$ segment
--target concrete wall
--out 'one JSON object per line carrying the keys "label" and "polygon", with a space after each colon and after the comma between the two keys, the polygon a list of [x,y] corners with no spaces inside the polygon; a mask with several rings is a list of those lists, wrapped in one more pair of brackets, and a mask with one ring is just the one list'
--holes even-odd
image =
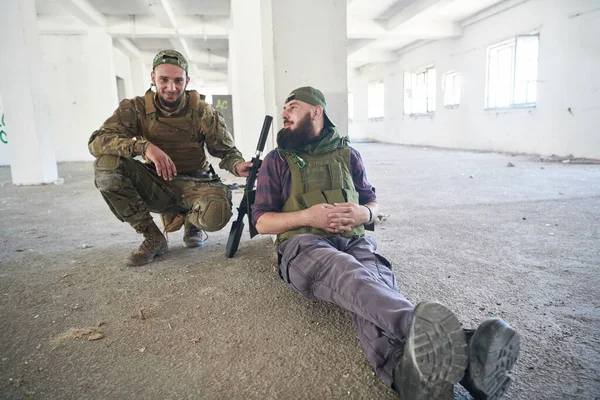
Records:
{"label": "concrete wall", "polygon": [[[50,94],[49,103],[49,116],[55,144],[56,158],[57,162],[94,160],[87,150],[87,143],[91,134],[110,114],[117,107],[117,98],[110,96],[101,97],[103,111],[97,110],[94,105],[98,105],[98,97],[93,98],[93,87],[89,84],[90,74],[90,43],[88,37],[84,35],[40,35],[40,41],[42,54],[44,81]],[[129,57],[116,48],[113,52],[115,70],[116,74],[109,83],[115,86],[116,94],[116,76],[124,78],[127,96],[139,95],[133,91],[132,69]],[[6,165],[11,164],[9,158],[0,147],[0,165]]]}
{"label": "concrete wall", "polygon": [[[354,121],[350,127],[350,136],[356,138],[372,138],[387,142],[500,151],[566,155],[600,158],[600,73],[600,13],[598,0],[532,0],[466,27],[463,37],[435,42],[405,53],[395,65],[361,70],[349,84],[355,100]],[[540,35],[537,107],[529,109],[485,110],[486,47],[515,36],[538,31]],[[409,71],[434,63],[437,70],[437,102],[435,115],[431,117],[414,117],[403,115],[403,71]],[[385,116],[382,121],[368,121],[366,114],[367,106],[367,84],[382,77],[385,83]],[[461,105],[456,109],[444,108],[441,79],[444,73],[451,70],[459,71],[463,77]]]}
{"label": "concrete wall", "polygon": [[[116,97],[106,96],[101,99],[103,111],[98,111],[92,104],[98,104],[98,97],[92,101],[93,89],[89,83],[90,43],[86,35],[39,35],[42,53],[44,81],[50,94],[49,105],[49,116],[55,144],[56,158],[58,162],[94,160],[87,150],[87,143],[90,136],[118,105]],[[116,75],[124,80],[127,97],[142,95],[150,81],[148,70],[146,78],[140,78],[140,71],[146,72],[141,64],[132,62],[129,57],[117,48],[113,48],[115,76],[108,82],[116,87]],[[9,165],[10,161],[7,146],[0,141],[0,165]],[[0,131],[4,129],[9,134],[10,127],[0,127]],[[0,119],[3,113],[0,102]],[[137,72],[134,77],[132,71]]]}
{"label": "concrete wall", "polygon": [[[126,98],[129,98],[142,95],[144,93],[134,93],[134,86],[132,76],[132,64],[129,57],[117,48],[113,48],[113,55],[115,64],[115,68],[116,76],[124,80],[125,86],[125,90]],[[148,82],[150,79],[148,76]]]}
{"label": "concrete wall", "polygon": [[[88,38],[84,35],[40,35],[40,39],[43,67],[43,77],[46,88],[50,94],[49,103],[49,118],[54,139],[57,162],[93,160],[87,149],[87,143],[90,135],[104,120],[111,115],[104,110],[113,110],[117,105],[117,98],[103,99],[103,111],[99,112],[93,105],[98,103],[98,98],[93,99],[94,94],[90,82],[90,44]],[[118,50],[114,49],[114,62],[117,75],[124,79],[128,96],[133,93],[130,61],[128,57]],[[0,142],[0,165],[9,165],[10,161],[8,155]],[[115,87],[116,93],[116,75],[111,82]]]}
{"label": "concrete wall", "polygon": [[[90,136],[118,105],[116,97],[105,96],[92,102],[93,88],[89,83],[90,75],[90,41],[86,35],[40,35],[43,66],[43,78],[50,96],[49,103],[49,117],[55,145],[56,159],[59,162],[94,160],[87,150],[87,143]],[[113,53],[115,76],[111,79],[105,76],[101,77],[116,88],[116,76],[124,80],[127,98],[142,95],[148,89],[150,81],[150,70],[138,60],[133,60],[115,46]],[[206,87],[195,85],[191,82],[189,89],[195,88],[207,95],[228,93],[227,87]],[[10,165],[10,158],[7,145],[0,140],[0,165]],[[9,120],[2,127],[2,104],[0,98],[0,131],[4,130],[6,134],[0,138],[8,141],[10,137]],[[103,110],[99,111],[93,105],[100,101]]]}

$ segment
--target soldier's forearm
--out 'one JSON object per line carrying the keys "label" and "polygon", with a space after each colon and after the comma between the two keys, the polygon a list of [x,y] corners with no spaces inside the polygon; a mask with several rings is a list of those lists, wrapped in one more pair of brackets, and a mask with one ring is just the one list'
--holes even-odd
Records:
{"label": "soldier's forearm", "polygon": [[374,202],[370,202],[364,205],[365,206],[370,210],[369,216],[371,218],[364,223],[366,224],[373,222],[376,219],[379,212],[379,207],[378,203]]}
{"label": "soldier's forearm", "polygon": [[236,165],[241,162],[245,162],[240,152],[236,150],[236,151],[230,153],[223,156],[219,164],[219,167],[232,173],[233,175],[238,176],[237,172],[235,168]]}
{"label": "soldier's forearm", "polygon": [[256,223],[256,228],[259,233],[264,234],[279,234],[294,229],[305,226],[310,226],[311,224],[307,217],[308,217],[307,210],[300,210],[302,211],[286,212],[267,212],[260,216]]}
{"label": "soldier's forearm", "polygon": [[89,143],[88,147],[91,154],[96,158],[102,155],[115,155],[129,158],[144,154],[145,148],[148,142],[145,140],[136,140],[128,138],[124,138],[114,135],[99,135]]}

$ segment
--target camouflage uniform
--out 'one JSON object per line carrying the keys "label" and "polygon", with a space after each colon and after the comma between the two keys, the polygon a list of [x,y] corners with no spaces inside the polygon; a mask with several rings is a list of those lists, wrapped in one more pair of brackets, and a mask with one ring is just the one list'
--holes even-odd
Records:
{"label": "camouflage uniform", "polygon": [[[153,92],[148,91],[144,97],[123,100],[117,109],[91,137],[88,146],[91,154],[97,158],[94,164],[96,186],[117,218],[132,225],[140,233],[141,227],[151,219],[150,212],[174,215],[173,213],[187,214],[188,221],[201,230],[214,231],[222,229],[232,216],[231,192],[220,180],[207,174],[209,166],[204,149],[204,144],[210,154],[221,159],[219,167],[227,170],[237,176],[234,165],[245,160],[236,148],[222,116],[208,104],[194,91],[186,91],[179,109],[167,116],[158,106]],[[137,161],[134,157],[143,155],[148,141],[158,146],[172,159],[177,169],[177,174],[172,181],[166,181],[157,174],[153,164]],[[176,224],[170,230],[180,229],[181,224]]]}

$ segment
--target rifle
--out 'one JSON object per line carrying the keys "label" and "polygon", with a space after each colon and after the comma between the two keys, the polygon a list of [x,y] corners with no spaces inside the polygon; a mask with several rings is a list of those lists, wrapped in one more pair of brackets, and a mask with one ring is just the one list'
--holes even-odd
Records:
{"label": "rifle", "polygon": [[251,238],[259,234],[251,220],[250,210],[250,206],[254,203],[255,193],[254,187],[257,175],[262,162],[260,158],[265,146],[266,141],[268,136],[272,120],[272,116],[266,115],[264,120],[255,155],[251,160],[252,164],[246,182],[244,190],[244,194],[239,207],[237,208],[238,214],[236,221],[233,222],[229,235],[226,247],[226,257],[229,258],[233,257],[238,248],[244,226],[243,218],[247,213],[248,217]]}

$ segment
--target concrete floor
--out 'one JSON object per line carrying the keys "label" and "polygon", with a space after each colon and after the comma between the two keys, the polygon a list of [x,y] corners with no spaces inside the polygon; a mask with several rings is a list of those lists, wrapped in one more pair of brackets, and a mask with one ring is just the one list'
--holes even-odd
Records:
{"label": "concrete floor", "polygon": [[[64,184],[29,187],[12,187],[8,167],[0,167],[0,327],[0,398],[105,399],[392,399],[397,397],[373,375],[353,332],[349,317],[334,306],[306,301],[287,289],[277,277],[273,244],[269,238],[244,238],[235,259],[224,258],[224,247],[229,229],[210,235],[205,247],[188,250],[181,245],[181,232],[169,235],[171,252],[148,267],[126,268],[122,259],[140,243],[135,232],[114,218],[94,187],[91,162],[58,165]],[[522,354],[512,374],[514,382],[505,399],[600,399],[600,166],[537,162],[533,157],[409,147],[374,143],[357,143],[386,218],[373,234],[380,243],[379,251],[393,262],[400,289],[413,302],[432,298],[446,303],[469,328],[489,316],[501,316],[514,325],[522,335]],[[456,398],[469,398],[458,388]],[[230,184],[233,177],[223,174]]]}

